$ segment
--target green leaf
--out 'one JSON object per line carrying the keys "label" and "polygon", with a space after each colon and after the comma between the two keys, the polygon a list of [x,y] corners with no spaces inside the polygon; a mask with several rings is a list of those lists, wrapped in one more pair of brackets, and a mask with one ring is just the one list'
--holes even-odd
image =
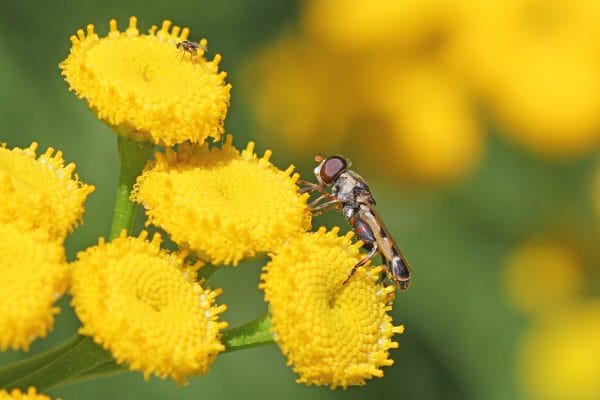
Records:
{"label": "green leaf", "polygon": [[227,352],[235,351],[266,344],[273,342],[273,337],[271,331],[271,323],[267,313],[244,325],[224,331],[222,337],[222,341],[226,347]]}
{"label": "green leaf", "polygon": [[[39,355],[4,367],[0,368],[0,387],[12,389],[17,388],[25,390],[30,386],[35,386],[40,392],[63,384],[117,374],[128,370],[125,366],[117,365],[111,354],[93,342],[91,338],[77,335],[66,343]],[[268,315],[264,315],[244,325],[224,331],[221,337],[227,352],[235,351],[266,344],[272,342],[271,326]]]}
{"label": "green leaf", "polygon": [[70,381],[97,368],[113,361],[111,354],[95,344],[91,338],[84,337],[77,335],[66,343],[39,355],[2,368],[0,368],[0,387],[9,388],[18,388],[25,390],[30,386],[35,386],[40,392],[56,386],[62,383]]}

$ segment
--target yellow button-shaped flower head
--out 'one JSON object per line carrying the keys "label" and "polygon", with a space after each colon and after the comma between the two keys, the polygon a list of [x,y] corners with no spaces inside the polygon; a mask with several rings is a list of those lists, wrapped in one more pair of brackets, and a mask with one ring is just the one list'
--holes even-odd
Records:
{"label": "yellow button-shaped flower head", "polygon": [[151,241],[146,240],[146,232],[138,237],[121,236],[108,244],[101,240],[98,245],[78,254],[78,259],[73,265],[71,289],[75,310],[83,325],[80,329],[81,334],[92,336],[95,342],[110,350],[118,363],[127,363],[130,369],[142,371],[147,379],[152,373],[163,378],[169,377],[183,384],[189,376],[207,373],[210,365],[218,353],[225,349],[220,342],[220,330],[228,324],[217,321],[218,314],[225,310],[225,305],[215,306],[214,301],[220,290],[203,289],[196,280],[196,271],[201,264],[189,265],[184,263],[185,253],[170,253],[160,248],[160,237],[156,234]]}
{"label": "yellow button-shaped flower head", "polygon": [[231,145],[232,138],[229,134],[221,148],[183,144],[179,146],[177,152],[167,149],[165,154],[157,153],[155,164],[150,164],[138,180],[132,197],[146,207],[149,221],[167,231],[177,244],[188,246],[202,258],[214,264],[237,264],[241,259],[263,252],[270,252],[290,236],[310,228],[310,214],[306,206],[307,195],[298,195],[297,173],[290,177],[293,167],[281,172],[268,161],[271,155],[269,150],[261,159],[254,154],[252,141],[241,153]]}
{"label": "yellow button-shaped flower head", "polygon": [[338,227],[327,233],[322,227],[319,231],[296,236],[272,254],[272,260],[265,266],[260,287],[265,290],[265,298],[269,303],[275,339],[295,371],[300,375],[298,382],[309,384],[328,385],[332,387],[364,384],[366,379],[383,376],[381,366],[390,366],[393,362],[389,357],[389,349],[398,347],[391,339],[393,334],[403,332],[402,326],[394,327],[388,312],[391,308],[394,286],[385,288],[377,283],[382,267],[360,267],[347,284],[343,284],[353,266],[363,257],[358,250],[360,242],[351,245],[352,232],[342,237],[338,236]]}
{"label": "yellow button-shaped flower head", "polygon": [[10,392],[4,389],[0,390],[0,400],[50,400],[50,397],[42,394],[37,393],[36,389],[30,386],[26,392],[22,392],[18,389],[14,389],[10,391]]}
{"label": "yellow button-shaped flower head", "polygon": [[77,175],[73,173],[75,166],[72,162],[65,166],[61,151],[54,153],[54,149],[50,148],[42,155],[36,156],[37,143],[33,143],[29,148],[22,149],[16,148],[9,150],[4,146],[0,146],[0,185],[2,189],[0,193],[0,221],[9,221],[20,220],[26,222],[30,228],[39,228],[48,233],[50,237],[62,239],[70,232],[80,220],[84,210],[83,204],[88,195],[93,191],[94,187],[80,182]]}
{"label": "yellow button-shaped flower head", "polygon": [[110,21],[110,32],[107,37],[101,38],[95,33],[93,25],[88,25],[86,34],[82,29],[71,37],[72,47],[69,55],[60,66],[67,81],[80,98],[85,98],[93,112],[115,131],[122,135],[163,145],[170,145],[187,141],[202,143],[207,137],[220,138],[229,103],[230,85],[225,83],[226,73],[217,71],[221,56],[217,54],[211,62],[203,58],[206,40],[196,44],[186,41],[189,34],[188,28],[171,27],[170,21],[164,21],[160,30],[154,27],[145,35],[139,35],[136,17],[131,17],[126,32],[119,32],[115,20]]}
{"label": "yellow button-shaped flower head", "polygon": [[30,343],[38,337],[44,337],[53,326],[54,316],[60,310],[52,305],[66,290],[68,278],[63,247],[59,241],[49,239],[47,233],[40,230],[33,230],[16,220],[14,223],[0,222],[0,294],[0,350],[11,348],[28,350]]}

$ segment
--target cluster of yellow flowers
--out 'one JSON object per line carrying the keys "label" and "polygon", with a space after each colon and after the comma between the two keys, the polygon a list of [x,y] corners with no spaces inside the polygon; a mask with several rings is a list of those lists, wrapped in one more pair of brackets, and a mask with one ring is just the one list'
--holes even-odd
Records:
{"label": "cluster of yellow flowers", "polygon": [[600,8],[595,0],[541,2],[537,0],[444,1],[432,0],[380,1],[374,4],[361,0],[305,0],[299,28],[279,39],[250,62],[247,81],[255,84],[247,91],[259,124],[292,151],[310,149],[326,151],[343,148],[355,158],[363,157],[392,175],[424,182],[452,182],[468,173],[480,158],[484,145],[484,121],[491,119],[510,140],[542,156],[561,158],[573,157],[594,149],[600,138],[600,77],[597,72],[600,68],[600,31],[598,24]]}
{"label": "cluster of yellow flowers", "polygon": [[83,212],[83,202],[95,188],[81,182],[73,174],[74,164],[64,165],[62,153],[49,149],[42,155],[36,156],[37,143],[25,149],[0,147],[0,177],[3,189],[0,193],[0,284],[3,295],[0,304],[0,324],[3,328],[0,334],[0,349],[28,349],[31,342],[38,337],[44,337],[52,327],[55,315],[60,310],[52,305],[66,291],[68,284],[68,271],[63,244],[66,236],[80,220]]}
{"label": "cluster of yellow flowers", "polygon": [[73,306],[82,324],[79,332],[111,352],[116,361],[133,370],[185,383],[190,376],[207,373],[218,353],[226,349],[220,333],[228,324],[218,317],[227,308],[214,302],[222,290],[205,288],[206,282],[197,278],[206,261],[216,266],[234,264],[260,253],[271,254],[260,284],[270,305],[273,334],[303,383],[335,386],[362,385],[366,379],[383,375],[381,367],[393,364],[388,351],[398,346],[391,338],[403,328],[393,326],[389,314],[394,290],[383,287],[377,278],[382,268],[369,266],[359,270],[349,285],[340,284],[360,258],[359,243],[351,244],[351,234],[339,237],[338,230],[310,232],[312,218],[306,203],[308,195],[300,193],[292,166],[282,171],[269,162],[271,151],[258,158],[251,142],[242,152],[234,148],[230,134],[221,141],[231,85],[224,83],[225,73],[218,71],[219,55],[209,62],[204,57],[205,40],[198,44],[187,41],[189,31],[165,21],[160,29],[152,27],[148,34],[139,34],[136,17],[131,18],[127,29],[121,33],[113,19],[108,36],[100,39],[91,24],[71,38],[72,50],[60,67],[71,89],[90,106],[91,111],[123,138],[165,146],[147,165],[132,189],[130,199],[145,206],[148,223],[162,228],[180,248],[172,253],[162,248],[160,235],[128,236],[125,230],[110,242],[101,238],[97,245],[80,252],[72,264],[65,261],[63,240],[81,218],[84,200],[94,188],[79,181],[72,164],[65,166],[60,151],[52,157],[53,149],[36,158],[36,144],[27,149],[0,148],[0,178],[5,189],[0,194],[0,283],[4,286],[0,312],[0,348],[27,349],[31,341],[46,334],[51,327],[53,315],[59,311],[51,304],[69,288]]}

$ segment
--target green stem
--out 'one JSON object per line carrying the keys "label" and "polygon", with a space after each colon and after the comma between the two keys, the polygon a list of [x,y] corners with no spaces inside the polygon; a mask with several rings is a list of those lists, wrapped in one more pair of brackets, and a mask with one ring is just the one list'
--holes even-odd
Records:
{"label": "green stem", "polygon": [[251,347],[268,344],[273,342],[273,337],[271,331],[271,323],[268,314],[265,314],[248,323],[235,328],[231,328],[223,332],[222,337],[222,341],[226,348],[226,352],[230,352],[240,350]]}
{"label": "green stem", "polygon": [[118,150],[120,161],[120,176],[116,196],[112,225],[110,235],[111,240],[119,236],[124,228],[130,235],[137,208],[137,204],[130,201],[129,198],[130,193],[137,178],[141,173],[154,146],[154,145],[148,142],[138,142],[132,139],[119,135],[118,138]]}
{"label": "green stem", "polygon": [[[65,343],[40,355],[18,362],[0,368],[0,388],[18,388],[25,390],[30,386],[35,386],[40,392],[63,384],[117,374],[127,371],[126,367],[117,365],[110,353],[94,343],[91,338],[77,335]],[[264,315],[244,325],[224,331],[222,335],[222,341],[226,348],[225,352],[230,352],[267,344],[272,342],[271,326],[268,315]]]}

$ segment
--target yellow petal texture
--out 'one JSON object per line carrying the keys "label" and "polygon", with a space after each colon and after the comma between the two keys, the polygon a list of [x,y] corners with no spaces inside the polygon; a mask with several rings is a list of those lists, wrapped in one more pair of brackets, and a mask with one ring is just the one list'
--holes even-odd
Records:
{"label": "yellow petal texture", "polygon": [[279,248],[265,267],[260,286],[265,292],[265,298],[269,303],[275,339],[295,371],[301,377],[296,381],[308,384],[328,385],[332,387],[365,384],[366,379],[384,376],[381,367],[390,365],[394,362],[389,357],[389,349],[399,346],[391,340],[393,334],[403,332],[403,326],[393,327],[391,318],[387,313],[391,308],[394,286],[382,287],[377,281],[382,267],[361,267],[346,285],[342,284],[355,264],[363,257],[358,250],[360,243],[351,244],[352,232],[340,238],[337,227],[329,232],[321,227],[317,232],[300,235]]}
{"label": "yellow petal texture", "polygon": [[272,152],[268,149],[262,159],[255,155],[252,141],[241,153],[231,145],[232,138],[229,134],[221,148],[183,144],[179,146],[177,152],[167,149],[165,154],[157,153],[155,163],[149,166],[138,180],[131,198],[145,205],[149,221],[167,231],[173,240],[179,244],[188,246],[202,258],[214,264],[237,264],[241,259],[263,252],[270,252],[290,236],[309,229],[311,217],[306,205],[307,194],[299,195],[296,183],[298,174],[291,176],[293,165],[283,172],[268,162]]}
{"label": "yellow petal texture", "polygon": [[0,351],[10,348],[28,350],[30,343],[38,337],[45,337],[53,326],[54,316],[60,310],[52,304],[65,292],[68,282],[67,267],[63,248],[59,240],[50,240],[45,232],[38,230],[32,230],[25,224],[20,224],[16,221],[12,223],[0,222],[0,294]]}
{"label": "yellow petal texture", "polygon": [[78,259],[73,265],[71,292],[73,296],[72,304],[83,325],[80,329],[81,334],[92,336],[95,342],[110,350],[119,364],[128,364],[130,369],[142,371],[146,379],[152,374],[184,383],[189,376],[207,373],[218,352],[224,351],[224,346],[219,342],[220,332],[227,324],[217,320],[219,314],[225,310],[225,305],[215,306],[214,299],[222,290],[203,289],[196,280],[196,271],[201,265],[186,265],[183,260],[185,253],[170,253],[160,248],[161,238],[157,234],[149,242],[144,231],[139,237],[126,237],[122,235],[108,244],[101,239],[98,245],[79,253]]}
{"label": "yellow petal texture", "polygon": [[64,239],[67,233],[71,232],[80,220],[84,210],[84,202],[89,194],[94,191],[94,187],[80,182],[77,175],[73,173],[76,164],[71,163],[65,166],[61,152],[50,148],[42,155],[36,157],[37,143],[33,143],[30,147],[23,149],[19,148],[9,149],[4,145],[0,146],[0,184],[2,188],[0,192],[0,221],[22,220],[32,228],[39,228],[49,234],[53,238]]}
{"label": "yellow petal texture", "polygon": [[131,17],[126,32],[118,32],[116,20],[110,20],[110,33],[102,39],[94,31],[94,25],[87,25],[87,33],[81,29],[71,38],[72,46],[69,56],[60,65],[66,80],[79,97],[86,99],[90,108],[115,131],[122,135],[163,145],[171,145],[185,141],[201,143],[208,137],[220,138],[230,99],[230,85],[225,83],[226,73],[217,71],[221,56],[217,54],[212,61],[207,61],[203,56],[206,40],[201,41],[195,53],[178,48],[177,44],[188,38],[189,28],[171,27],[171,21],[164,21],[161,28],[152,27],[148,34],[140,35],[135,17]]}
{"label": "yellow petal texture", "polygon": [[12,389],[10,392],[5,389],[0,389],[0,400],[50,400],[50,397],[43,394],[39,394],[34,387],[29,387],[26,392],[22,392],[18,389]]}

